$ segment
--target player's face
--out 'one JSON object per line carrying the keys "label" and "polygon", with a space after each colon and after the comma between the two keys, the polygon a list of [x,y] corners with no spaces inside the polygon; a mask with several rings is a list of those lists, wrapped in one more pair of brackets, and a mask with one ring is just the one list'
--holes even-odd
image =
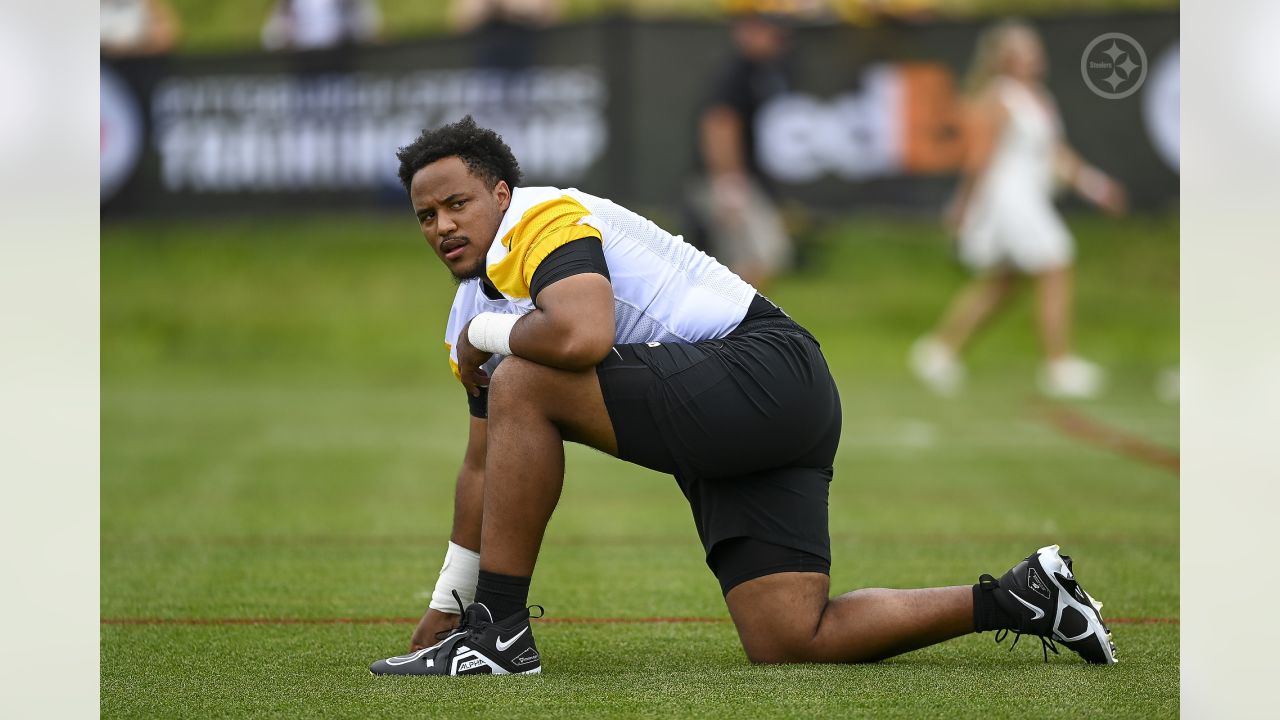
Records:
{"label": "player's face", "polygon": [[511,190],[503,180],[492,187],[483,179],[473,174],[459,157],[451,156],[426,165],[414,175],[410,189],[410,197],[423,234],[437,255],[457,280],[480,277],[484,274],[486,255],[511,199]]}

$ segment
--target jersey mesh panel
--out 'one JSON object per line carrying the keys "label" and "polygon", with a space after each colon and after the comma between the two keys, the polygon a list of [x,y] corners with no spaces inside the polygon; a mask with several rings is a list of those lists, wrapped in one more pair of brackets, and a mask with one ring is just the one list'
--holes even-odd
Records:
{"label": "jersey mesh panel", "polygon": [[[690,247],[669,241],[667,234],[650,221],[620,206],[607,201],[591,203],[587,205],[593,216],[611,225],[618,231],[650,250],[681,273],[687,273],[692,262],[702,252]],[[699,277],[691,279],[693,284],[704,287],[722,297],[736,301],[740,298],[737,291],[741,286],[741,279],[722,266],[712,265]]]}
{"label": "jersey mesh panel", "polygon": [[681,341],[682,339],[672,333],[653,319],[645,315],[639,310],[628,304],[620,302],[615,302],[615,320],[617,344],[629,344],[649,341],[664,342]]}

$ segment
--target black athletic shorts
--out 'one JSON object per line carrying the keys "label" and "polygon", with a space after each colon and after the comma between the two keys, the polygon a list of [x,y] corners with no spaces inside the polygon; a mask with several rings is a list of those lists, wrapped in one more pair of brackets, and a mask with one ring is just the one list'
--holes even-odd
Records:
{"label": "black athletic shorts", "polygon": [[[771,305],[777,314],[758,320],[747,319],[726,338],[695,343],[648,343],[620,345],[596,368],[622,459],[675,476],[688,501],[710,565],[725,592],[747,579],[785,570],[829,572],[828,489],[841,428],[839,394],[815,338]],[[774,551],[759,553],[760,543],[772,546]],[[755,542],[725,542],[744,537]]]}

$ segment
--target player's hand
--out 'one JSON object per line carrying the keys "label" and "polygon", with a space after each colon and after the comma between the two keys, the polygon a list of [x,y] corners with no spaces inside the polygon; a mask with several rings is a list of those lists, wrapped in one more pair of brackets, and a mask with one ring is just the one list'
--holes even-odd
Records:
{"label": "player's hand", "polygon": [[469,394],[474,397],[479,397],[481,387],[488,387],[489,381],[487,373],[480,367],[492,357],[493,353],[487,353],[476,348],[470,343],[468,334],[470,322],[459,335],[456,349],[459,365],[460,379]]}
{"label": "player's hand", "polygon": [[441,633],[457,627],[459,618],[458,614],[446,613],[429,608],[418,624],[411,638],[409,652],[413,652],[436,644],[440,640],[437,636]]}

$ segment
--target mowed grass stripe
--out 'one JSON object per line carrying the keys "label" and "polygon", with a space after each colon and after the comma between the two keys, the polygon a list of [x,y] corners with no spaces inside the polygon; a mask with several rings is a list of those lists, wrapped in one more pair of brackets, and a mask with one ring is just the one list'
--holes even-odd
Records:
{"label": "mowed grass stripe", "polygon": [[1180,454],[1176,451],[1149,441],[1138,435],[1118,430],[1090,418],[1082,413],[1067,406],[1045,406],[1042,412],[1049,423],[1065,435],[1112,451],[1139,461],[1172,471],[1176,475],[1180,475]]}
{"label": "mowed grass stripe", "polygon": [[[196,546],[282,546],[286,547],[309,546],[444,546],[449,536],[431,534],[413,535],[291,534],[287,535],[217,535],[209,536],[153,535],[103,537],[103,543],[118,544]],[[1044,534],[1035,532],[932,532],[914,533],[882,532],[838,532],[830,535],[833,543],[860,542],[891,542],[905,544],[1034,542]],[[615,536],[585,536],[547,537],[543,546],[588,547],[613,546],[687,546],[690,542],[686,538],[667,535],[619,535]],[[1111,543],[1165,545],[1177,545],[1180,539],[1174,534],[1152,533],[1117,533],[1063,532],[1075,543]]]}
{"label": "mowed grass stripe", "polygon": [[[101,618],[100,625],[170,625],[189,626],[212,625],[347,625],[416,624],[419,619],[408,617],[371,617],[367,618]],[[730,623],[730,618],[698,617],[568,617],[564,618],[539,618],[538,624],[681,624]],[[1123,617],[1106,619],[1107,624],[1125,625],[1180,624],[1180,619],[1175,617]]]}

